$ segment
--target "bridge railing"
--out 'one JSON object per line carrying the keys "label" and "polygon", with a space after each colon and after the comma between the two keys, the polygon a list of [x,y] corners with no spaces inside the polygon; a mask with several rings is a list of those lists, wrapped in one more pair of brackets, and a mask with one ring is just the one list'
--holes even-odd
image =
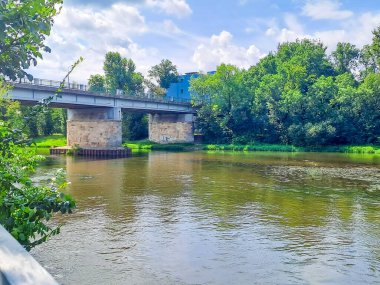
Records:
{"label": "bridge railing", "polygon": [[[96,94],[102,96],[122,97],[129,98],[137,98],[146,99],[154,101],[176,103],[189,103],[192,101],[189,99],[183,98],[169,97],[159,96],[152,93],[140,92],[126,92],[123,90],[117,89],[114,94],[107,92],[98,91],[90,90],[87,85],[74,82],[71,83],[66,80],[63,84],[63,88],[67,90],[84,91],[92,94]],[[6,81],[12,83],[23,84],[48,87],[60,88],[61,82],[59,81],[45,79],[35,78],[31,81],[26,78],[19,79],[15,81],[8,78],[5,78]]]}

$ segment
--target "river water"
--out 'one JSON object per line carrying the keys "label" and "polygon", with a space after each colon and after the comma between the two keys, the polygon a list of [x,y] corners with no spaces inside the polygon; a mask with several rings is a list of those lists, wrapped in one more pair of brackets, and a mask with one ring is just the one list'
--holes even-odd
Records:
{"label": "river water", "polygon": [[212,153],[200,152],[178,153],[153,152],[125,159],[105,160],[92,160],[68,157],[50,157],[38,170],[38,178],[49,177],[57,168],[65,168],[70,185],[67,190],[77,201],[77,208],[74,214],[56,219],[64,224],[61,233],[33,250],[32,254],[61,284],[354,284],[380,284],[380,156],[318,153],[275,153],[265,152],[243,153]]}

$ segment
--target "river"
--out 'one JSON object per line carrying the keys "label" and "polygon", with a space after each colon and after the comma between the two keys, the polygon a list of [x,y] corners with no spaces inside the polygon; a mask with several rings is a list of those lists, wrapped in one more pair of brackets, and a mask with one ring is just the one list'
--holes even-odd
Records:
{"label": "river", "polygon": [[59,168],[65,168],[70,183],[67,190],[78,202],[75,214],[59,217],[55,220],[63,223],[61,234],[32,250],[32,254],[61,284],[304,284],[380,284],[380,155],[313,153],[282,153],[260,152],[247,153],[167,152],[152,152],[125,159],[105,160],[93,160],[61,156],[48,158],[38,170],[37,177],[43,180]]}

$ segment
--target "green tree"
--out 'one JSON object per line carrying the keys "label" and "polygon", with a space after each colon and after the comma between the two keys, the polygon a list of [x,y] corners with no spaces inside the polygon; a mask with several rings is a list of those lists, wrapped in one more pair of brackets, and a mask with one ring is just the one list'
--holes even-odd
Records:
{"label": "green tree", "polygon": [[230,142],[233,140],[241,140],[251,132],[251,118],[250,113],[251,101],[246,89],[242,82],[243,72],[235,66],[222,64],[217,69],[215,73],[211,75],[204,75],[192,80],[190,89],[193,95],[193,105],[198,108],[197,124],[203,134],[207,133],[206,139],[213,140],[220,142]]}
{"label": "green tree", "polygon": [[334,67],[338,74],[342,74],[347,72],[351,72],[351,73],[358,67],[360,51],[356,46],[349,43],[345,43],[339,42],[337,45],[335,52],[334,50],[331,55]]}
{"label": "green tree", "polygon": [[364,79],[368,74],[373,73],[378,73],[380,70],[380,27],[379,27],[374,30],[373,29],[372,35],[373,33],[372,43],[368,45],[366,45],[362,48],[360,56],[360,62],[362,65],[361,75],[361,79]]}
{"label": "green tree", "polygon": [[[52,217],[53,213],[59,212],[64,213],[71,212],[75,204],[71,197],[60,192],[65,185],[64,180],[62,175],[58,176],[47,185],[35,185],[29,177],[42,157],[36,155],[32,149],[27,148],[28,144],[27,136],[20,129],[14,128],[13,121],[8,121],[0,120],[0,211],[0,223],[28,250],[37,245],[45,241],[51,236],[59,233],[60,227],[52,227],[44,223]],[[4,85],[0,81],[0,93],[2,97],[6,91]],[[2,105],[12,106],[12,102],[4,101]]]}
{"label": "green tree", "polygon": [[63,0],[30,0],[16,1],[2,0],[0,4],[0,73],[11,78],[13,80],[27,76],[30,81],[33,76],[24,71],[32,65],[37,65],[37,59],[42,59],[42,55],[41,51],[50,52],[50,48],[44,44],[44,40],[50,33],[53,22],[53,18],[59,11]]}
{"label": "green tree", "polygon": [[126,141],[135,140],[140,140],[148,138],[148,117],[146,114],[142,113],[135,113],[123,112],[122,137],[123,136],[123,141],[128,140]]}
{"label": "green tree", "polygon": [[[132,59],[123,58],[118,52],[108,52],[105,56],[104,66],[103,67],[105,75],[91,75],[89,81],[89,86],[91,91],[100,92],[104,92],[105,91],[112,94],[117,94],[117,90],[123,91],[123,95],[136,96],[141,96],[144,92],[144,85],[146,85],[146,81],[141,73],[136,72],[136,66]],[[123,113],[123,140],[141,139],[147,137],[148,130],[147,117],[140,114],[133,114]]]}
{"label": "green tree", "polygon": [[105,74],[105,82],[107,91],[112,94],[116,94],[116,90],[122,90],[131,95],[138,93],[143,92],[143,83],[144,79],[141,73],[136,73],[136,67],[132,59],[123,58],[118,52],[108,52],[105,57],[104,65],[103,67]]}
{"label": "green tree", "polygon": [[380,143],[380,73],[371,73],[364,79],[363,83],[359,86],[357,95],[355,99],[355,107],[359,115],[358,118],[360,129],[360,134],[362,137],[362,143]]}
{"label": "green tree", "polygon": [[99,92],[103,93],[106,91],[105,84],[105,80],[104,76],[97,74],[95,75],[90,75],[90,77],[88,81],[89,89],[89,91],[94,92]]}
{"label": "green tree", "polygon": [[[0,118],[0,223],[23,245],[28,249],[45,241],[51,236],[59,232],[59,227],[49,226],[46,222],[57,212],[65,213],[70,212],[75,206],[75,202],[68,196],[60,192],[64,184],[62,175],[57,176],[50,185],[34,184],[30,177],[41,157],[36,155],[33,150],[29,148],[27,137],[13,120],[5,121]],[[8,76],[13,79],[21,78],[25,76],[32,77],[22,70],[29,67],[31,63],[36,64],[36,58],[41,58],[41,49],[49,50],[43,43],[45,36],[49,34],[53,19],[62,1],[50,1],[27,0],[23,1],[0,1],[0,75]],[[30,118],[34,117],[50,103],[54,97],[49,97],[40,105],[34,108],[34,112],[30,112]],[[0,97],[7,93],[8,89],[0,79]],[[69,74],[78,63],[73,64]],[[29,118],[24,118],[27,126]],[[7,113],[15,111],[7,109]]]}
{"label": "green tree", "polygon": [[159,64],[152,66],[150,70],[148,72],[149,77],[153,79],[158,83],[161,88],[168,89],[171,83],[179,82],[178,81],[178,73],[177,68],[171,61],[167,59],[163,59]]}

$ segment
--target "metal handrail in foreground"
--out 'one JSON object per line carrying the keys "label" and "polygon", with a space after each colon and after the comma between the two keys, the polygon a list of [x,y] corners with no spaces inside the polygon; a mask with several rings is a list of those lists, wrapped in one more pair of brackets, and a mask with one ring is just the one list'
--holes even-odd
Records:
{"label": "metal handrail in foreground", "polygon": [[21,284],[26,285],[33,285],[37,284],[42,285],[58,285],[57,281],[21,246],[0,224],[0,285],[17,285]]}
{"label": "metal handrail in foreground", "polygon": [[[74,83],[70,83],[65,81],[63,84],[63,89],[68,90],[85,92],[91,94],[95,94],[101,96],[125,98],[136,98],[144,100],[155,101],[169,103],[190,104],[192,100],[183,98],[176,98],[174,97],[168,98],[150,93],[140,92],[136,92],[134,93],[130,92],[128,93],[123,90],[117,89],[115,94],[105,92],[97,91],[90,90],[87,85],[83,84]],[[58,81],[45,79],[35,78],[30,82],[27,78],[23,78],[16,80],[12,80],[8,78],[5,78],[6,81],[10,83],[17,84],[29,85],[47,87],[57,88],[57,89],[62,87],[61,84],[62,82]]]}

